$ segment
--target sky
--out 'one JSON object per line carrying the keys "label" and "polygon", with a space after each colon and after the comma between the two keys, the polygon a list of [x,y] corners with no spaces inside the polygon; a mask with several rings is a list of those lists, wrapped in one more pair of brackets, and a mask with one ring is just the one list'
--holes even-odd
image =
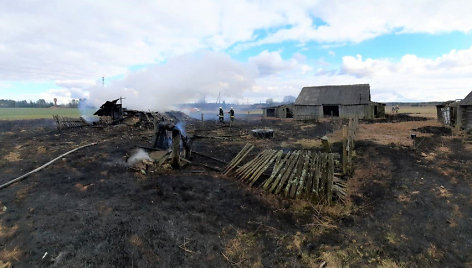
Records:
{"label": "sky", "polygon": [[87,98],[91,103],[98,104],[110,99],[125,97],[124,105],[131,108],[165,110],[177,103],[200,101],[214,102],[219,96],[227,102],[259,103],[271,98],[277,101],[286,96],[297,96],[303,86],[370,83],[372,100],[382,102],[441,101],[464,98],[472,89],[472,1],[403,0],[393,1],[338,1],[334,0],[212,1],[115,1],[71,1],[67,0],[35,1],[18,0],[14,1],[0,1],[0,99],[31,100],[57,98],[59,103],[66,103],[73,98]]}

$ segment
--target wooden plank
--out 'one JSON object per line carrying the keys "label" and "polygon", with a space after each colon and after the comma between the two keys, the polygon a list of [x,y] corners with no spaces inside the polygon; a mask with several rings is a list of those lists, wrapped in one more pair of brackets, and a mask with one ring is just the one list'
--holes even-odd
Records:
{"label": "wooden plank", "polygon": [[262,151],[254,158],[249,161],[244,165],[241,167],[237,168],[235,172],[235,176],[238,177],[242,175],[243,173],[247,171],[247,169],[251,168],[254,163],[259,160],[259,158],[263,155],[265,151]]}
{"label": "wooden plank", "polygon": [[238,166],[246,157],[255,147],[254,145],[251,145],[249,149],[247,149],[245,153],[234,163],[231,169],[232,170],[230,170],[225,174],[228,174],[233,170],[238,167]]}
{"label": "wooden plank", "polygon": [[345,125],[344,124],[342,129],[343,141],[343,153],[342,166],[343,174],[346,174],[347,172],[347,149],[348,151],[347,144],[348,146],[347,141],[348,137],[347,136],[347,126]]}
{"label": "wooden plank", "polygon": [[223,173],[228,173],[230,170],[234,168],[236,162],[240,161],[239,160],[251,146],[248,142],[239,153],[229,162],[225,168],[224,167]]}
{"label": "wooden plank", "polygon": [[239,153],[229,162],[225,168],[224,167],[223,173],[226,174],[231,170],[242,160],[241,158],[246,155],[248,151],[252,150],[253,146],[252,144],[247,143]]}
{"label": "wooden plank", "polygon": [[289,195],[289,191],[291,187],[295,182],[299,173],[299,171],[301,168],[301,164],[303,156],[303,151],[300,151],[300,153],[295,166],[292,171],[287,180],[287,183],[285,187],[284,194],[287,198]]}
{"label": "wooden plank", "polygon": [[225,168],[225,170],[229,167],[231,167],[237,160],[241,155],[243,155],[246,150],[249,149],[250,145],[251,144],[247,143],[245,145],[239,153],[229,162]]}
{"label": "wooden plank", "polygon": [[272,150],[264,150],[264,155],[248,169],[245,173],[240,176],[240,178],[242,181],[246,180],[254,174],[268,159],[271,156]]}
{"label": "wooden plank", "polygon": [[332,193],[334,177],[334,158],[332,154],[329,154],[328,158],[328,168],[327,187],[327,199],[328,205],[331,205],[332,201]]}
{"label": "wooden plank", "polygon": [[292,198],[296,196],[297,199],[300,198],[306,183],[307,174],[308,172],[308,168],[310,160],[311,152],[309,151],[307,151],[305,155],[305,161],[303,166],[302,171],[298,185],[293,195],[291,195]]}
{"label": "wooden plank", "polygon": [[292,153],[293,152],[288,152],[285,156],[284,158],[283,155],[279,163],[276,162],[276,163],[273,170],[271,175],[270,178],[265,181],[262,187],[265,190],[267,190],[274,179],[276,178],[280,171],[282,171],[283,166],[285,165],[287,161],[290,157]]}
{"label": "wooden plank", "polygon": [[284,183],[285,183],[286,178],[289,174],[298,157],[298,152],[300,151],[294,151],[291,155],[290,157],[282,168],[282,169],[279,173],[276,180],[274,182],[270,188],[269,191],[270,192],[276,191],[277,193],[280,192],[281,188],[282,188]]}
{"label": "wooden plank", "polygon": [[303,172],[304,162],[305,164],[305,159],[307,152],[308,151],[303,151],[301,156],[300,156],[298,169],[296,174],[292,181],[288,195],[291,198],[295,198],[296,192],[301,181],[301,176]]}
{"label": "wooden plank", "polygon": [[314,159],[314,157],[316,153],[316,152],[312,151],[314,152],[310,152],[309,157],[309,163],[307,169],[306,181],[304,190],[303,195],[304,195],[308,198],[310,198],[310,194],[313,186],[314,167],[313,169]]}
{"label": "wooden plank", "polygon": [[244,181],[245,180],[252,174],[253,174],[255,170],[256,170],[261,166],[271,153],[271,150],[264,150],[262,155],[255,161],[251,164],[249,168],[247,168],[244,172],[239,175],[240,180]]}
{"label": "wooden plank", "polygon": [[320,164],[321,154],[317,153],[314,158],[314,167],[313,184],[311,194],[312,198],[314,201],[318,201],[319,199],[319,189],[320,169]]}
{"label": "wooden plank", "polygon": [[283,152],[282,150],[278,151],[274,151],[274,153],[270,159],[270,160],[265,163],[260,170],[257,171],[254,176],[250,178],[250,184],[248,185],[252,186],[258,179],[263,173],[264,171],[268,169],[271,164],[275,159],[280,158],[280,154],[281,156]]}

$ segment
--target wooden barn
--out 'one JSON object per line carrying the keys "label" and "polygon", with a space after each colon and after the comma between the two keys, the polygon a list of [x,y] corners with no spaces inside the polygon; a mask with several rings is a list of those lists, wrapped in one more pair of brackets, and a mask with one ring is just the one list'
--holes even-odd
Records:
{"label": "wooden barn", "polygon": [[295,119],[305,120],[306,119],[315,119],[325,117],[344,117],[342,118],[356,117],[363,119],[381,118],[385,116],[385,104],[371,101],[370,88],[370,84],[356,84],[354,85],[334,85],[324,86],[304,87],[294,103],[293,115]]}
{"label": "wooden barn", "polygon": [[470,92],[464,99],[457,103],[458,107],[457,112],[456,126],[462,128],[466,130],[472,130],[472,92]]}

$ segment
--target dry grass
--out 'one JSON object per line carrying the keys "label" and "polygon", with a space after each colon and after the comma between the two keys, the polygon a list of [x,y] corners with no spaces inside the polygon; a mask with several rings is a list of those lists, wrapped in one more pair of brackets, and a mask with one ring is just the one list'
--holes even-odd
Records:
{"label": "dry grass", "polygon": [[[403,113],[410,114],[417,116],[422,116],[430,118],[436,118],[437,114],[437,111],[435,106],[400,106],[400,108],[399,113]],[[386,106],[386,109],[385,107],[387,113],[391,114],[391,107],[393,106]]]}
{"label": "dry grass", "polygon": [[427,126],[443,126],[435,120],[428,120],[426,121],[414,121],[395,123],[384,123],[364,124],[360,124],[357,137],[357,140],[373,141],[374,142],[385,145],[396,144],[394,145],[410,146],[412,145],[412,141],[410,137],[411,132],[417,134],[418,145],[420,145],[421,139],[423,137],[431,137],[433,134],[426,133],[422,133],[412,130],[419,128]]}
{"label": "dry grass", "polygon": [[[263,267],[261,259],[259,254],[254,254],[259,251],[258,246],[258,240],[255,233],[251,232],[247,233],[240,230],[237,230],[236,236],[227,243],[222,254],[223,256],[231,265],[241,267],[251,266],[252,267]],[[257,256],[255,260],[253,256]]]}
{"label": "dry grass", "polygon": [[19,248],[15,247],[15,248],[10,250],[5,248],[4,249],[0,251],[0,260],[6,262],[15,261],[19,261],[20,258],[22,254],[22,252]]}
{"label": "dry grass", "polygon": [[0,238],[6,238],[10,237],[14,235],[18,229],[19,228],[18,225],[15,225],[11,227],[7,227],[1,224],[0,225]]}
{"label": "dry grass", "polygon": [[319,139],[298,139],[300,140],[296,140],[288,142],[283,142],[282,144],[284,145],[281,147],[291,147],[294,145],[298,145],[304,148],[305,149],[310,149],[317,148],[321,147],[321,140]]}
{"label": "dry grass", "polygon": [[11,152],[5,156],[4,157],[5,160],[9,162],[17,162],[22,160],[19,153],[17,152]]}

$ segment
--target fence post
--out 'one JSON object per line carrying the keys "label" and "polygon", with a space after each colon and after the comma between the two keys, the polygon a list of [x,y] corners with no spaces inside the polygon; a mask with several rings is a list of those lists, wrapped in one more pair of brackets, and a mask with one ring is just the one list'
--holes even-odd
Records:
{"label": "fence post", "polygon": [[343,148],[342,167],[344,176],[346,173],[347,175],[347,160],[348,154],[347,150],[348,150],[347,146],[348,140],[348,129],[346,125],[343,125],[342,131],[343,139]]}

